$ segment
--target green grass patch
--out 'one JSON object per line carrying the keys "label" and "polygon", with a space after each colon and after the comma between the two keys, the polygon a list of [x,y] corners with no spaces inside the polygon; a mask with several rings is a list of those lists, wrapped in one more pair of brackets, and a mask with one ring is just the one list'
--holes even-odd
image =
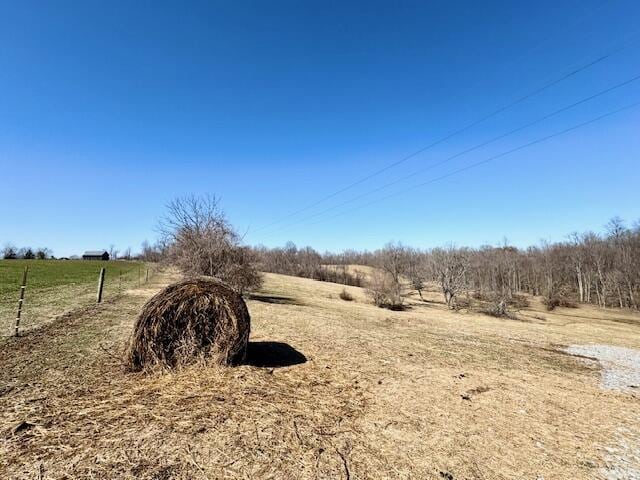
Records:
{"label": "green grass patch", "polygon": [[149,276],[153,274],[154,267],[143,262],[129,261],[94,261],[72,260],[65,261],[53,260],[0,260],[0,337],[5,336],[11,332],[20,291],[20,286],[24,269],[29,267],[22,325],[26,329],[34,328],[63,313],[95,302],[99,273],[101,268],[106,268],[103,299],[107,300],[117,295],[125,289],[134,287],[145,282],[147,268],[150,268]]}
{"label": "green grass patch", "polygon": [[119,261],[93,261],[71,260],[66,261],[52,260],[0,260],[0,296],[3,300],[8,296],[13,296],[17,302],[24,268],[28,266],[28,291],[33,292],[54,287],[72,286],[95,283],[97,285],[100,268],[106,268],[106,274],[105,283],[108,285],[121,280],[128,282],[138,278],[138,268],[144,268],[143,262]]}

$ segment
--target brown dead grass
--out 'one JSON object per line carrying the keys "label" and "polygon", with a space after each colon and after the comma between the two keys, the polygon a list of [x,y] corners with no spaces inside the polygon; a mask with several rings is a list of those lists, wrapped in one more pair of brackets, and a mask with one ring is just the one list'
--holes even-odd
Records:
{"label": "brown dead grass", "polygon": [[122,367],[123,347],[142,304],[152,294],[175,277],[165,271],[143,290],[132,290],[116,301],[70,315],[1,347],[0,354],[0,478],[143,478],[147,479],[236,478],[340,478],[491,479],[523,478],[568,479],[597,478],[604,456],[603,450],[614,441],[616,429],[636,417],[637,395],[600,390],[597,367],[556,350],[561,344],[598,342],[640,348],[639,317],[628,312],[582,308],[543,312],[535,300],[523,313],[545,318],[523,322],[447,310],[434,291],[425,302],[410,300],[410,310],[391,313],[368,304],[363,289],[344,287],[356,300],[348,303],[338,299],[343,286],[267,273],[264,290],[247,303],[252,316],[252,342],[284,342],[305,355],[308,362],[289,366],[287,358],[273,358],[262,368],[249,365],[227,369],[202,364],[159,375],[127,374]]}

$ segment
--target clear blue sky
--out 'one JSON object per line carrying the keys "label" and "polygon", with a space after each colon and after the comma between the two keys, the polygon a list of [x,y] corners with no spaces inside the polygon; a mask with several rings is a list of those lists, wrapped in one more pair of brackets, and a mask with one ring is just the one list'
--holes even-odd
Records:
{"label": "clear blue sky", "polygon": [[[521,247],[543,239],[559,240],[572,230],[598,230],[614,214],[630,222],[640,219],[640,108],[629,110],[563,136],[434,183],[337,217],[347,206],[305,221],[306,217],[487,140],[640,73],[640,3],[634,0],[500,1],[356,1],[36,2],[25,0],[0,2],[0,243],[51,247],[58,256],[114,245],[137,249],[142,239],[154,240],[154,226],[168,200],[178,195],[211,193],[220,196],[229,218],[251,244],[281,245],[288,240],[320,249],[375,248],[392,239],[424,248],[451,242],[461,245],[496,244],[504,238]],[[640,99],[640,82],[635,82],[383,191],[349,204],[351,208],[420,183]],[[342,194],[271,227],[265,226],[387,165],[588,62],[613,51],[610,57],[483,123]]]}

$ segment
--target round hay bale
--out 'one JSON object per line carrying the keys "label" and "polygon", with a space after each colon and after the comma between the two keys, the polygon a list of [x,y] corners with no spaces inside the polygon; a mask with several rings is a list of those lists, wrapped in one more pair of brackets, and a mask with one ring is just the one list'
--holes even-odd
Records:
{"label": "round hay bale", "polygon": [[129,369],[135,371],[154,366],[169,367],[192,363],[205,358],[210,359],[220,365],[235,365],[245,360],[250,330],[250,316],[245,303],[241,296],[226,285],[215,280],[199,278],[186,280],[170,285],[150,299],[144,306],[136,322],[129,347],[127,363]]}

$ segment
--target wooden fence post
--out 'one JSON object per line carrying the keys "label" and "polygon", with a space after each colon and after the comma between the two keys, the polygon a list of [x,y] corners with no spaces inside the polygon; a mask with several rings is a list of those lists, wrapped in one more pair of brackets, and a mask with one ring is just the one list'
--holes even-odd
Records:
{"label": "wooden fence post", "polygon": [[97,295],[97,303],[101,303],[102,299],[103,287],[105,275],[105,268],[101,268],[99,279]]}
{"label": "wooden fence post", "polygon": [[149,270],[147,267],[146,272],[146,276],[145,283],[148,283],[149,277]]}
{"label": "wooden fence post", "polygon": [[15,337],[19,336],[19,328],[22,308],[24,301],[26,286],[27,282],[28,266],[26,266],[24,270],[23,275],[21,287],[17,313],[15,323]]}
{"label": "wooden fence post", "polygon": [[138,270],[138,285],[140,288],[141,284],[141,267],[139,267]]}

